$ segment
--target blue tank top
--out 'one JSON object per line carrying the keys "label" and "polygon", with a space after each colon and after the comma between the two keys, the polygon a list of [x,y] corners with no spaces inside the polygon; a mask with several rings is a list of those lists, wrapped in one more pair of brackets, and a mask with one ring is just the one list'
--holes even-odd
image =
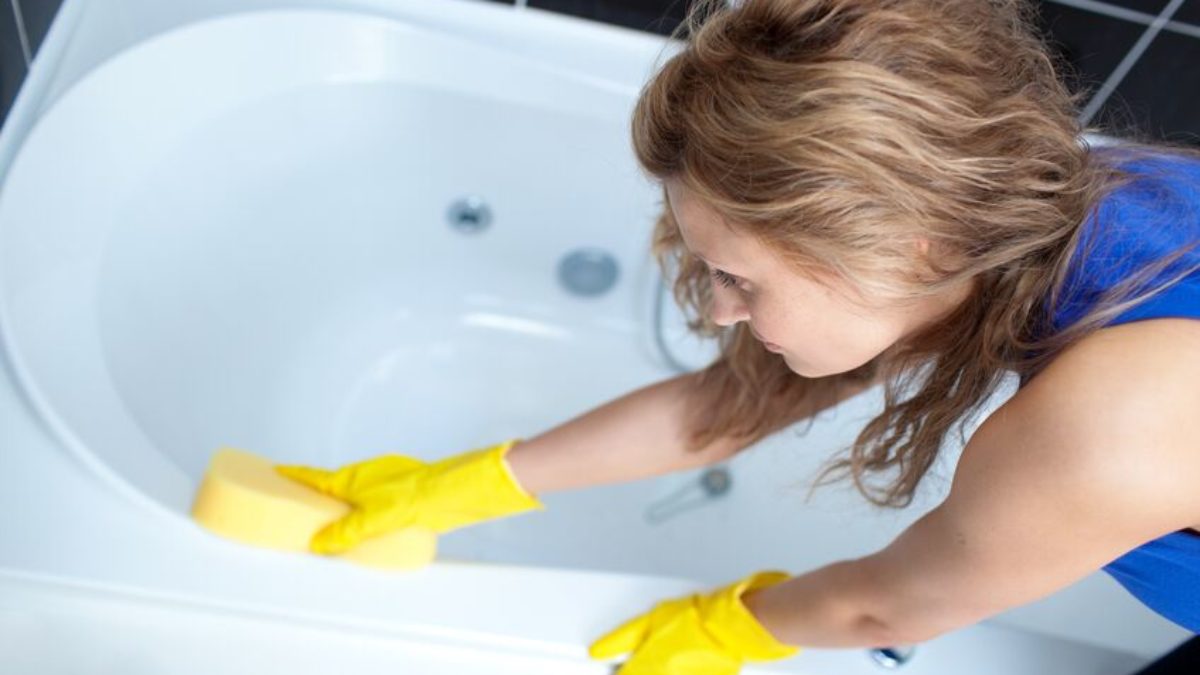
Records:
{"label": "blue tank top", "polygon": [[[1121,165],[1143,176],[1150,167],[1169,171],[1162,179],[1140,179],[1109,194],[1084,224],[1081,240],[1064,281],[1063,298],[1052,320],[1056,331],[1079,319],[1104,290],[1111,287],[1146,262],[1157,259],[1200,236],[1200,160],[1174,155],[1161,155],[1155,158],[1121,161]],[[1106,564],[1102,569],[1149,608],[1182,627],[1200,634],[1200,531],[1181,529],[1144,543]],[[1181,317],[1200,319],[1200,271],[1196,271],[1107,321],[1108,326],[1150,318]],[[1200,248],[1156,276],[1152,288],[1161,287],[1185,268],[1200,261]]]}

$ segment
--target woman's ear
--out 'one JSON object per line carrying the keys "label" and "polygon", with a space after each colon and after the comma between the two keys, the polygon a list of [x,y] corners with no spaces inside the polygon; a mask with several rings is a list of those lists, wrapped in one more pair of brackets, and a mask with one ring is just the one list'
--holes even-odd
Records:
{"label": "woman's ear", "polygon": [[913,242],[919,259],[931,270],[939,270],[939,276],[952,270],[957,269],[966,262],[960,256],[943,245],[935,245],[931,239],[926,237],[919,237]]}
{"label": "woman's ear", "polygon": [[920,275],[923,276],[938,265],[938,261],[934,259],[932,242],[927,237],[918,237],[915,242],[915,246],[917,258],[920,262],[918,265],[921,269]]}

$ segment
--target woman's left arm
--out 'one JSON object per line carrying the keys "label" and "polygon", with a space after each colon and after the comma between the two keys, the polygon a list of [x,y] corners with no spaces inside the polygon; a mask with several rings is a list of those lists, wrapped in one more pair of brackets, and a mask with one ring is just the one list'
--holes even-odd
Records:
{"label": "woman's left arm", "polygon": [[781,643],[819,647],[869,647],[920,642],[1050,594],[1090,574],[1141,543],[1200,522],[1200,385],[1200,322],[1189,319],[1159,319],[1122,324],[1097,331],[1067,349],[982,424],[962,451],[948,497],[879,552],[862,558],[835,563],[742,596],[746,606]]}

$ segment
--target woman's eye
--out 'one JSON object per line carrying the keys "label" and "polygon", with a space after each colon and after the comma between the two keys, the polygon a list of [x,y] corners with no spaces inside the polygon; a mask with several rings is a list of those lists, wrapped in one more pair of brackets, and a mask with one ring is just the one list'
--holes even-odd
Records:
{"label": "woman's eye", "polygon": [[713,278],[726,287],[736,284],[737,279],[731,275],[720,270],[715,269],[711,271]]}
{"label": "woman's eye", "polygon": [[735,281],[732,276],[720,270],[714,269],[709,272],[713,278],[726,287],[733,285]]}

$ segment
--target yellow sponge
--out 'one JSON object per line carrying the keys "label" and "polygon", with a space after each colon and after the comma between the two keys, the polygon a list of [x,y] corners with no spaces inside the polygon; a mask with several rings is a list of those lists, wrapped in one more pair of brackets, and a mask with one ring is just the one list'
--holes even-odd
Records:
{"label": "yellow sponge", "polygon": [[[285,550],[306,552],[312,535],[326,524],[350,512],[350,505],[280,475],[274,471],[272,462],[254,454],[226,446],[215,453],[192,504],[191,514],[201,525],[218,534],[247,544]],[[411,569],[429,564],[436,555],[437,534],[420,526],[399,530],[365,540],[339,557],[372,567]]]}

